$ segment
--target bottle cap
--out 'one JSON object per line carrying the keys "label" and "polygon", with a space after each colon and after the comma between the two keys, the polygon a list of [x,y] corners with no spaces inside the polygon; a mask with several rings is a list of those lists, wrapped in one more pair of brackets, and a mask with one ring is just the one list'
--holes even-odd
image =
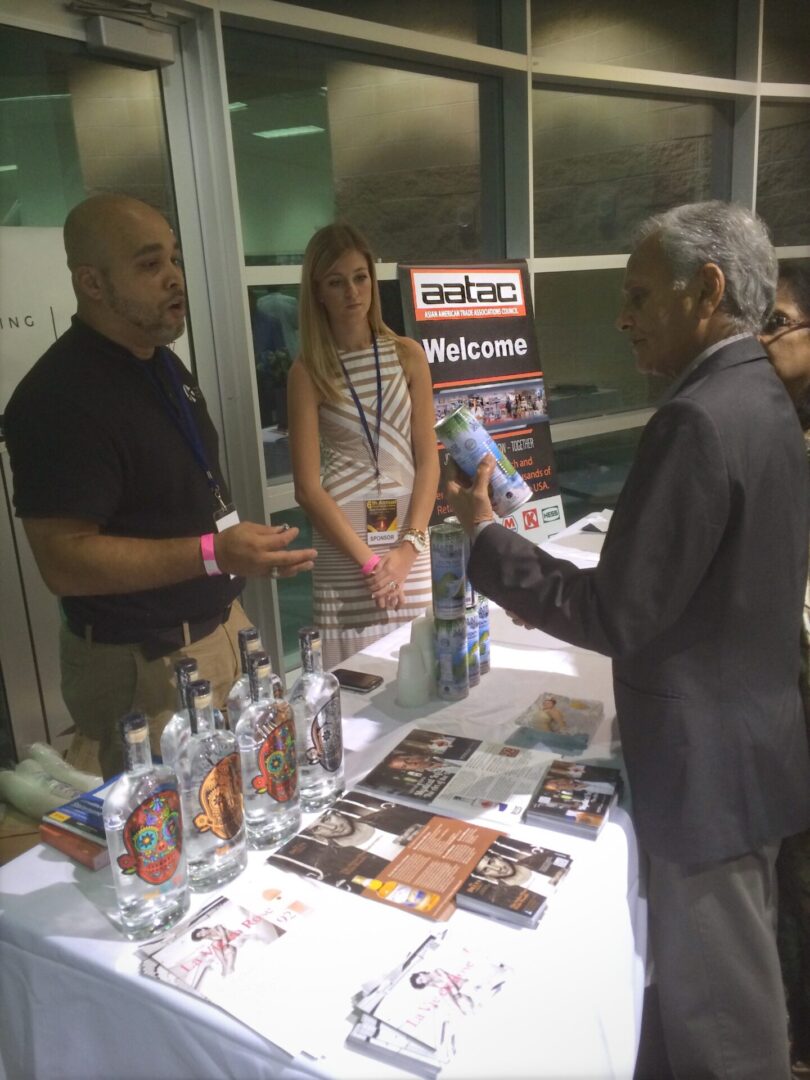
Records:
{"label": "bottle cap", "polygon": [[199,679],[190,683],[188,692],[189,696],[189,701],[193,703],[196,709],[200,709],[208,707],[211,703],[211,685],[209,680],[203,679]]}
{"label": "bottle cap", "polygon": [[271,665],[269,656],[263,649],[250,653],[248,660],[250,673],[254,673],[257,677],[262,678],[267,677],[271,671]]}
{"label": "bottle cap", "polygon": [[197,660],[191,657],[184,657],[176,662],[174,666],[175,673],[179,676],[184,674],[189,675],[194,672],[197,672],[198,668]]}
{"label": "bottle cap", "polygon": [[247,645],[247,643],[254,641],[259,641],[259,632],[257,628],[253,627],[248,627],[238,630],[238,643]]}
{"label": "bottle cap", "polygon": [[148,722],[145,714],[137,712],[133,712],[123,716],[119,722],[119,727],[122,738],[125,742],[134,743],[139,743],[144,741],[148,736]]}

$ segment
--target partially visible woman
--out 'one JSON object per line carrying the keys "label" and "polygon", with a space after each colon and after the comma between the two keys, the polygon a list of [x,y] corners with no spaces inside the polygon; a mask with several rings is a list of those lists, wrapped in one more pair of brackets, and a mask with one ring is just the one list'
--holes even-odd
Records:
{"label": "partially visible woman", "polygon": [[439,481],[431,378],[425,352],[416,341],[398,336],[383,323],[373,255],[361,234],[349,224],[334,224],[317,231],[305,251],[300,298],[301,353],[291,368],[288,381],[289,433],[296,500],[312,520],[319,558],[313,578],[314,621],[322,633],[324,667],[330,667],[422,612],[432,599],[427,532]]}
{"label": "partially visible woman", "polygon": [[[779,916],[778,939],[790,1019],[794,1076],[810,1076],[810,830],[784,840],[777,864],[779,888]],[[783,263],[780,267],[776,304],[761,339],[777,372],[783,381],[793,401],[804,432],[810,461],[810,271],[794,263]],[[805,596],[802,635],[802,692],[810,730],[810,581]]]}

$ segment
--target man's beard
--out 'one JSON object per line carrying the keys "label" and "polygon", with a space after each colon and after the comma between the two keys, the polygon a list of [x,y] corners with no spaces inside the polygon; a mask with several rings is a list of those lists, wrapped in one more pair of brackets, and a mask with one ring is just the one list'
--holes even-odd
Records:
{"label": "man's beard", "polygon": [[164,318],[150,306],[136,301],[132,301],[120,296],[109,279],[105,279],[106,301],[113,312],[139,330],[155,345],[167,345],[182,336],[185,331],[185,317],[179,324]]}

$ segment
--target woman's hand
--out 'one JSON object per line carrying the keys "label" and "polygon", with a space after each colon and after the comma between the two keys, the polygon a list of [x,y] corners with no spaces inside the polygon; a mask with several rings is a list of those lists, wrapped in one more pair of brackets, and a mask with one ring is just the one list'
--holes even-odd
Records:
{"label": "woman's hand", "polygon": [[416,552],[410,543],[406,542],[389,550],[383,555],[372,573],[367,576],[367,584],[378,608],[398,608],[404,599],[402,588],[416,558]]}

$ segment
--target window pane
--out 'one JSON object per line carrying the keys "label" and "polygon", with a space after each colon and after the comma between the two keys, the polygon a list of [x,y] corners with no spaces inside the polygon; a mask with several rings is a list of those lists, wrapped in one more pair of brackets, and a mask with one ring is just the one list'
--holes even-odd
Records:
{"label": "window pane", "polygon": [[632,229],[646,216],[682,203],[728,195],[727,180],[713,181],[713,173],[724,173],[726,124],[722,121],[723,107],[696,101],[589,94],[536,88],[533,92],[535,254],[543,256],[627,252]]}
{"label": "window pane", "polygon": [[367,0],[295,0],[296,6],[315,9],[449,38],[496,47],[500,46],[500,0],[442,0],[441,4],[433,0]]}
{"label": "window pane", "polygon": [[286,40],[228,29],[224,38],[235,159],[245,255],[248,263],[299,263],[312,231],[340,216],[364,231],[377,257],[385,261],[481,257],[481,212],[482,194],[478,83],[356,62],[348,54]]}
{"label": "window pane", "polygon": [[535,317],[539,351],[544,377],[551,421],[585,417],[647,407],[655,403],[663,390],[663,381],[654,376],[640,374],[637,370],[627,337],[615,328],[624,273],[620,270],[539,273],[535,277]]}
{"label": "window pane", "polygon": [[532,50],[535,56],[575,62],[601,63],[647,69],[727,77],[733,77],[735,69],[736,35],[736,0],[658,0],[654,4],[647,0],[531,0]]}
{"label": "window pane", "polygon": [[789,82],[810,83],[810,6],[806,2],[798,3],[794,0],[766,0],[764,9],[762,79],[771,82]]}
{"label": "window pane", "polygon": [[761,108],[757,192],[757,210],[770,227],[773,242],[777,245],[810,244],[810,180],[808,176],[808,162],[810,158],[810,104],[763,103]]}
{"label": "window pane", "polygon": [[588,513],[614,508],[619,494],[628,474],[643,428],[639,427],[578,440],[567,441],[555,446],[555,460],[566,521],[571,524]]}
{"label": "window pane", "polygon": [[173,210],[158,73],[90,59],[80,44],[27,31],[0,27],[0,226],[61,226],[70,208],[87,195],[107,191],[123,192],[141,198],[171,215]]}

